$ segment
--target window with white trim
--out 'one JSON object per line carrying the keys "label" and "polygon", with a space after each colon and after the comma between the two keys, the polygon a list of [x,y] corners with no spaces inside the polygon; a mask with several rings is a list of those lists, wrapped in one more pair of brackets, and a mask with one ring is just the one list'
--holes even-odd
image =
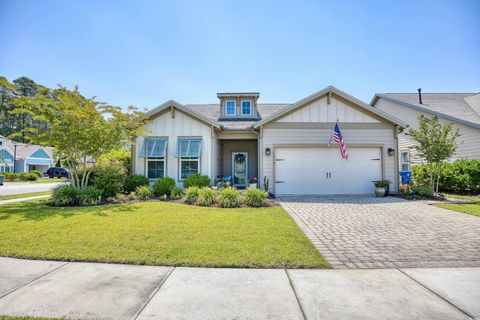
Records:
{"label": "window with white trim", "polygon": [[145,168],[145,174],[148,179],[157,179],[165,177],[166,165],[165,161],[166,157],[166,150],[168,142],[168,139],[164,137],[149,137],[145,138],[142,144],[139,155],[140,158],[145,158],[146,163]]}
{"label": "window with white trim", "polygon": [[234,100],[227,100],[225,103],[225,114],[228,116],[235,116],[236,114],[236,101]]}
{"label": "window with white trim", "polygon": [[179,158],[179,172],[178,176],[180,181],[184,180],[189,176],[200,172],[200,160],[202,145],[202,138],[178,138],[177,143],[176,150],[174,156]]}
{"label": "window with white trim", "polygon": [[251,115],[252,111],[251,104],[251,100],[242,100],[241,103],[241,111],[242,115]]}
{"label": "window with white trim", "polygon": [[410,171],[410,154],[408,150],[406,150],[400,152],[401,164],[401,171]]}
{"label": "window with white trim", "polygon": [[165,176],[165,158],[155,158],[149,157],[151,158],[147,158],[147,178],[150,179],[157,179],[161,178]]}

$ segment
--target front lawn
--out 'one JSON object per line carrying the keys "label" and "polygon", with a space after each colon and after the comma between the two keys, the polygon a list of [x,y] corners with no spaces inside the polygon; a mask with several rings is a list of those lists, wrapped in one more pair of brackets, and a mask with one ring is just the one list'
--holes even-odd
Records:
{"label": "front lawn", "polygon": [[0,200],[6,200],[13,199],[30,197],[35,196],[48,195],[52,193],[51,191],[41,191],[39,192],[23,193],[19,194],[5,195],[0,195]]}
{"label": "front lawn", "polygon": [[472,203],[458,204],[436,204],[436,206],[447,209],[455,211],[469,214],[473,215],[478,216],[480,217],[480,197],[478,196],[467,196],[455,195],[447,194],[446,197],[451,198],[455,198],[465,200],[472,201]]}
{"label": "front lawn", "polygon": [[230,209],[200,207],[164,202],[145,202],[103,206],[81,207],[47,207],[44,200],[39,200],[0,205],[0,256],[76,261],[91,261],[179,266],[283,268],[308,267],[325,268],[329,266],[285,211],[280,207]]}

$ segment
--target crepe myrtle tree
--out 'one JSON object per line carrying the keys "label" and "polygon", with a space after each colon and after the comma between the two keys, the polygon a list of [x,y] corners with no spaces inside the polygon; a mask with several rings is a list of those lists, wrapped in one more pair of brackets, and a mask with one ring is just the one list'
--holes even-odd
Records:
{"label": "crepe myrtle tree", "polygon": [[442,163],[453,155],[457,148],[456,139],[460,136],[459,129],[454,129],[451,121],[441,122],[438,117],[434,115],[430,118],[421,115],[419,118],[419,125],[418,129],[411,128],[408,132],[417,143],[415,148],[426,161],[428,163],[430,171],[430,188],[434,194],[438,194],[439,179],[441,175]]}
{"label": "crepe myrtle tree", "polygon": [[132,106],[128,107],[128,112],[122,112],[121,108],[96,101],[95,98],[86,98],[80,94],[78,87],[72,90],[61,87],[53,91],[52,98],[44,96],[37,96],[41,111],[37,118],[47,123],[49,130],[38,134],[38,142],[53,147],[71,172],[72,186],[78,189],[85,189],[88,185],[89,178],[98,159],[104,154],[112,150],[127,147],[134,137],[142,134],[141,129],[146,120],[145,114]]}

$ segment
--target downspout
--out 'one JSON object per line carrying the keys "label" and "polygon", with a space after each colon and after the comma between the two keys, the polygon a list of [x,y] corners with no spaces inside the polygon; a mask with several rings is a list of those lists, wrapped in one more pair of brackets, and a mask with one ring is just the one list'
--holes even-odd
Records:
{"label": "downspout", "polygon": [[396,186],[397,192],[398,194],[400,190],[399,173],[399,160],[398,156],[399,152],[398,147],[398,132],[404,131],[397,125],[394,128],[394,141],[395,147],[394,145],[395,151],[394,159],[395,163],[394,167],[395,169],[394,171],[395,175],[394,182]]}

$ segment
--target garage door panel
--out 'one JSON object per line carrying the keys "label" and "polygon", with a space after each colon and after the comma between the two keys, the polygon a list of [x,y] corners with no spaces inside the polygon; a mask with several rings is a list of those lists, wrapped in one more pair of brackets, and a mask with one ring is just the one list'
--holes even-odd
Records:
{"label": "garage door panel", "polygon": [[275,185],[277,194],[358,194],[373,193],[374,189],[372,181],[381,180],[381,157],[380,148],[348,148],[349,160],[341,159],[338,147],[333,146],[326,148],[278,148],[275,152],[275,171]]}

